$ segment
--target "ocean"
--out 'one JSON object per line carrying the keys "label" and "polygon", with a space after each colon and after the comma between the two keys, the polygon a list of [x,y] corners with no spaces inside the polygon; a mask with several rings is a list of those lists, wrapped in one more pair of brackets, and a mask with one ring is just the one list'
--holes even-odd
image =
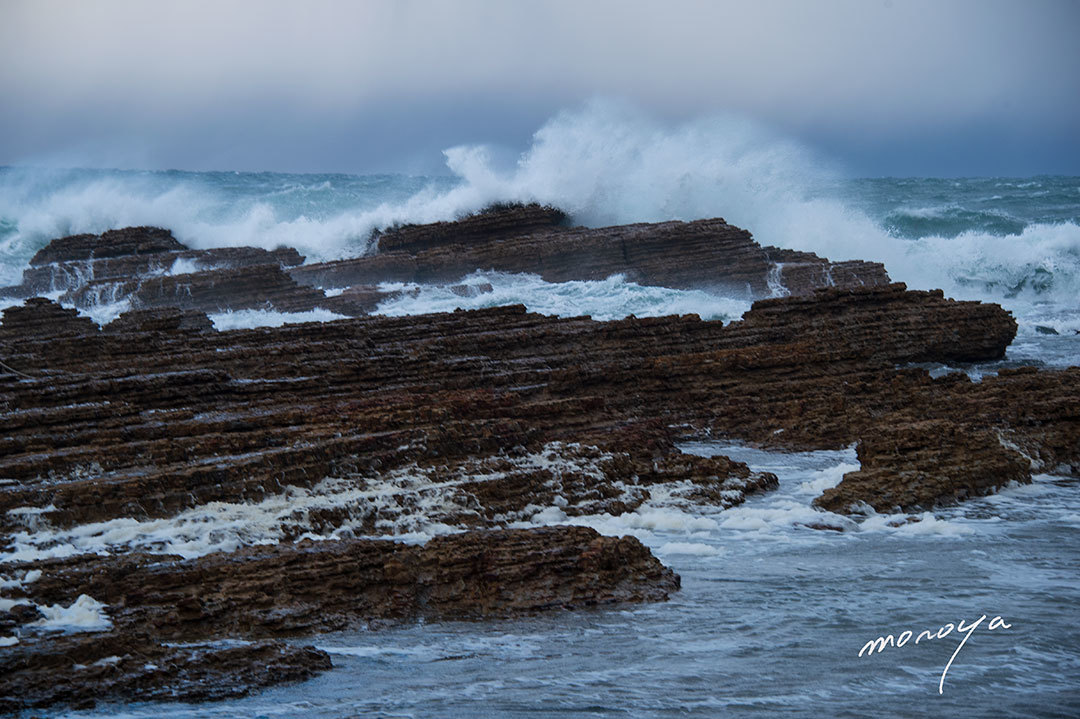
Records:
{"label": "ocean", "polygon": [[[371,253],[373,231],[397,224],[453,219],[499,201],[537,201],[566,209],[577,223],[589,226],[719,217],[751,231],[760,243],[815,252],[832,260],[861,259],[883,261],[892,278],[914,289],[942,288],[949,297],[998,302],[1014,313],[1020,325],[1018,344],[1050,330],[1065,337],[1080,327],[1080,177],[988,178],[889,178],[839,179],[825,175],[807,178],[789,167],[758,166],[749,161],[732,177],[712,177],[707,166],[641,178],[613,169],[610,176],[581,177],[567,167],[550,178],[533,166],[543,159],[540,146],[513,169],[500,174],[480,160],[462,161],[467,151],[448,152],[455,175],[426,177],[417,176],[0,168],[0,286],[17,283],[32,254],[57,236],[135,225],[169,227],[180,241],[196,248],[232,246],[295,247],[313,262]],[[491,282],[496,292],[466,299],[440,288],[421,288],[379,308],[383,314],[407,314],[522,302],[536,312],[559,315],[589,314],[597,319],[694,313],[709,319],[735,319],[749,306],[701,292],[642,287],[615,277],[603,281],[551,284],[534,277],[481,273],[474,279]],[[1045,356],[1023,355],[1025,359],[1067,362],[1072,344],[1048,344]],[[222,326],[235,327],[276,321],[272,316],[221,317]],[[124,308],[102,308],[94,317],[104,323]],[[687,185],[696,188],[689,198],[681,193]]]}
{"label": "ocean", "polygon": [[[858,465],[854,450],[773,453],[705,439],[682,446],[687,453],[727,455],[778,475],[781,488],[726,511],[665,500],[660,492],[638,510],[619,516],[567,517],[553,506],[523,524],[583,523],[607,534],[634,534],[683,577],[682,590],[667,603],[478,623],[453,622],[353,631],[317,637],[313,642],[333,655],[335,669],[307,683],[275,688],[243,699],[198,705],[103,705],[91,711],[54,711],[43,715],[78,717],[517,717],[852,716],[1076,716],[1080,711],[1080,497],[1076,479],[1039,474],[1033,483],[921,515],[913,522],[881,514],[861,522],[811,509],[810,501]],[[396,224],[451,219],[499,201],[534,201],[559,206],[585,226],[717,216],[750,230],[760,243],[811,251],[832,259],[882,260],[893,279],[916,289],[942,288],[949,297],[997,302],[1013,313],[1020,327],[1002,362],[930,370],[967,372],[975,380],[1006,365],[1068,366],[1080,364],[1080,177],[849,179],[821,169],[801,151],[688,129],[663,135],[631,128],[582,127],[563,117],[545,127],[519,162],[501,165],[482,147],[447,150],[448,175],[428,176],[0,168],[0,286],[17,283],[31,256],[55,236],[145,224],[166,227],[191,247],[293,245],[312,262],[372,253],[372,231]],[[606,319],[696,313],[707,319],[736,320],[750,305],[741,299],[638,285],[617,276],[594,282],[547,283],[537,277],[479,271],[471,279],[492,283],[495,291],[470,298],[430,286],[386,302],[377,311],[391,316],[523,302],[531,311]],[[260,539],[258,511],[225,516],[128,524],[84,536],[48,537],[92,552],[128,545],[197,554]],[[213,316],[219,330],[334,317],[248,311]],[[859,657],[862,646],[879,635],[944,631],[947,636]],[[407,540],[420,541],[445,528],[425,528],[422,515]],[[949,664],[961,638],[956,622],[969,626],[986,615]],[[124,308],[108,306],[87,311],[104,323]],[[25,535],[15,550],[49,544]]]}

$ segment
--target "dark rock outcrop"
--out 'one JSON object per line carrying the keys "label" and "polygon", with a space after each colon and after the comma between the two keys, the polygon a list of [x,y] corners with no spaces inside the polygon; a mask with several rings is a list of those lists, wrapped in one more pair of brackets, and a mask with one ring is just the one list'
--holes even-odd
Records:
{"label": "dark rock outcrop", "polygon": [[263,264],[226,269],[210,270],[195,273],[140,279],[128,293],[135,308],[174,307],[213,313],[231,310],[272,308],[282,312],[307,311],[317,307],[327,299],[321,291],[299,285],[277,265]]}
{"label": "dark rock outcrop", "polygon": [[[862,467],[817,501],[821,507],[843,512],[909,510],[984,493],[1010,481],[1025,482],[1038,467],[1080,475],[1080,368],[1059,371],[1011,370],[975,383],[956,373],[937,378],[909,363],[986,361],[1001,357],[1017,326],[1002,308],[889,285],[827,289],[757,302],[741,321],[726,325],[689,316],[599,322],[532,315],[520,306],[399,318],[377,317],[218,333],[197,308],[220,309],[223,295],[242,303],[269,296],[291,308],[323,294],[299,285],[276,265],[251,268],[165,277],[132,289],[130,296],[163,306],[128,313],[104,329],[42,298],[4,311],[0,336],[0,552],[17,532],[47,525],[59,533],[94,521],[159,519],[174,522],[216,500],[258,516],[231,538],[209,540],[203,555],[183,560],[145,538],[125,552],[5,565],[14,581],[0,625],[20,642],[0,649],[0,708],[10,710],[103,698],[213,697],[310,675],[327,667],[325,653],[263,641],[372,622],[501,616],[548,609],[666,598],[679,580],[634,539],[608,538],[575,526],[507,530],[506,526],[587,514],[626,514],[663,495],[666,501],[729,507],[776,485],[776,477],[731,460],[682,455],[675,442],[709,433],[779,449],[836,448],[858,443]],[[610,237],[639,231],[649,253],[691,231],[690,257],[716,243],[740,243],[736,229],[710,222],[594,233],[595,268],[607,266]],[[43,636],[34,629],[40,606],[69,605],[84,593],[105,604],[111,629],[96,635]],[[451,228],[402,228],[387,254],[440,257]],[[472,225],[472,246],[509,244],[499,212]],[[363,538],[419,532],[445,524],[464,531],[417,546]],[[779,261],[814,279],[814,260],[760,248],[764,271]],[[553,217],[538,213],[527,237],[574,235]],[[370,287],[327,298],[360,307],[378,300]],[[639,267],[666,283],[678,267],[642,261]],[[173,303],[180,278],[199,276],[186,300]],[[258,641],[191,651],[186,642]],[[569,271],[573,245],[549,265]]]}
{"label": "dark rock outcrop", "polygon": [[102,635],[79,635],[40,637],[31,642],[0,650],[0,712],[9,714],[63,704],[78,709],[90,709],[100,702],[145,701],[207,701],[243,696],[263,687],[308,679],[332,667],[329,655],[310,646],[296,646],[277,641],[187,643],[178,646],[164,644],[145,634],[129,635],[113,632]]}
{"label": "dark rock outcrop", "polygon": [[295,267],[290,274],[302,284],[325,287],[341,287],[382,282],[451,283],[477,269],[533,273],[550,282],[603,279],[617,273],[641,284],[685,289],[704,288],[760,298],[775,293],[804,294],[816,288],[835,286],[849,287],[887,284],[889,280],[881,264],[857,261],[833,263],[809,253],[759,246],[746,231],[728,224],[721,219],[629,225],[600,228],[567,227],[559,223],[561,213],[532,205],[512,207],[451,223],[407,227],[385,232],[378,237],[378,253],[367,257]]}
{"label": "dark rock outcrop", "polygon": [[134,310],[125,313],[103,328],[105,332],[121,334],[164,333],[171,334],[181,332],[209,332],[214,330],[213,324],[204,312],[173,307],[167,307],[158,309]]}
{"label": "dark rock outcrop", "polygon": [[918,508],[931,508],[937,504],[988,494],[1010,482],[1029,483],[1031,467],[1029,459],[1005,444],[998,432],[981,430],[952,421],[924,420],[905,424],[892,423],[868,431],[861,436],[857,452],[862,469],[845,475],[839,486],[825,491],[814,503],[833,512],[859,511],[861,505],[867,505],[877,512],[896,512]]}
{"label": "dark rock outcrop", "polygon": [[760,300],[730,331],[744,336],[743,344],[787,344],[810,341],[822,352],[851,350],[867,361],[881,360],[899,364],[925,362],[964,363],[1000,359],[1016,334],[1016,321],[997,305],[945,299],[942,291],[908,291],[901,282],[887,287],[818,290],[809,296]]}
{"label": "dark rock outcrop", "polygon": [[68,605],[84,592],[107,604],[112,630],[98,636],[27,636],[17,645],[0,651],[0,709],[10,711],[63,702],[83,707],[102,700],[202,699],[241,695],[266,684],[302,679],[331,667],[328,655],[315,649],[267,642],[191,646],[191,643],[236,638],[276,638],[349,627],[367,621],[413,619],[479,619],[614,603],[664,600],[679,587],[679,579],[635,539],[605,537],[583,527],[551,527],[538,529],[464,533],[435,538],[422,547],[372,539],[249,548],[190,560],[141,554],[59,560],[39,564],[44,576],[27,587],[34,602]]}
{"label": "dark rock outcrop", "polygon": [[[0,288],[0,296],[28,297],[35,294],[66,291],[63,300],[84,308],[130,298],[135,308],[170,306],[211,311],[270,307],[279,311],[301,311],[322,308],[352,316],[371,312],[381,299],[376,285],[385,281],[451,285],[476,270],[535,273],[549,281],[598,280],[617,273],[642,284],[679,288],[713,289],[748,297],[807,294],[818,288],[878,286],[890,282],[881,264],[857,261],[831,262],[813,254],[758,245],[748,232],[718,219],[689,222],[646,223],[600,228],[571,227],[561,210],[535,205],[506,205],[454,221],[391,228],[376,234],[378,252],[372,256],[307,265],[293,248],[267,250],[245,247],[192,250],[179,243],[167,229],[140,227],[56,239],[36,254],[18,287]],[[354,288],[328,298],[319,288]],[[292,279],[275,275],[274,269],[288,272]]]}
{"label": "dark rock outcrop", "polygon": [[3,311],[3,320],[0,324],[0,343],[15,345],[25,341],[45,341],[98,333],[98,327],[91,319],[80,316],[75,309],[66,309],[46,298],[31,298],[21,306],[11,307]]}
{"label": "dark rock outcrop", "polygon": [[249,247],[233,247],[196,250],[188,248],[175,239],[169,230],[151,227],[132,227],[105,232],[101,235],[77,235],[54,240],[36,254],[23,274],[22,283],[14,287],[0,288],[0,296],[29,297],[36,294],[67,291],[69,300],[81,306],[121,300],[137,290],[141,279],[166,275],[197,274],[209,270],[228,270],[260,265],[271,265],[284,268],[300,265],[305,260],[294,248],[281,248],[271,251]]}
{"label": "dark rock outcrop", "polygon": [[122,229],[107,231],[101,235],[83,234],[56,239],[34,255],[30,262],[31,266],[40,266],[53,263],[166,253],[182,251],[188,249],[176,240],[169,230],[152,227],[130,227]]}
{"label": "dark rock outcrop", "polygon": [[569,225],[569,217],[560,210],[549,206],[509,204],[492,206],[483,211],[457,220],[422,224],[401,225],[378,232],[375,236],[380,252],[418,252],[432,249],[451,243],[478,243],[521,234],[555,229]]}
{"label": "dark rock outcrop", "polygon": [[353,627],[373,620],[490,618],[510,616],[556,608],[564,609],[620,602],[662,601],[679,588],[679,578],[633,537],[605,537],[586,527],[545,527],[533,529],[464,532],[434,538],[419,546],[383,540],[318,541],[252,547],[185,560],[157,555],[129,554],[105,558],[80,558],[41,563],[42,578],[26,586],[31,598],[40,604],[69,604],[82,592],[109,606],[108,615],[116,630],[152,627],[161,640],[194,641],[226,637],[280,638]]}
{"label": "dark rock outcrop", "polygon": [[[0,388],[6,436],[0,439],[0,476],[16,482],[0,487],[0,508],[53,506],[42,517],[60,526],[125,516],[167,516],[204,502],[256,500],[290,485],[309,488],[328,475],[368,483],[397,468],[414,467],[438,485],[458,487],[454,522],[483,527],[535,500],[542,507],[557,493],[568,503],[618,513],[640,503],[658,457],[673,457],[673,425],[778,447],[835,448],[856,442],[876,428],[925,418],[999,429],[1008,440],[1053,466],[1075,463],[1076,411],[1068,409],[1076,372],[1009,373],[977,383],[951,375],[934,380],[921,369],[896,370],[896,364],[929,359],[992,359],[1000,356],[1016,325],[995,306],[956,302],[895,286],[758,302],[742,321],[727,326],[690,317],[622,320],[604,323],[530,315],[520,307],[403,318],[377,318],[226,333],[112,331],[35,341],[15,335],[0,347],[6,362],[41,381],[5,375]],[[595,465],[584,478],[556,477],[497,457],[511,447],[536,456],[555,441],[555,460],[574,466]],[[720,483],[748,478],[748,469],[734,466],[691,473]],[[23,319],[32,310],[51,317],[56,308],[41,303],[7,311]],[[570,446],[574,442],[599,448],[602,462]],[[478,484],[468,478],[501,472],[494,484]],[[361,507],[335,520],[364,521]]]}

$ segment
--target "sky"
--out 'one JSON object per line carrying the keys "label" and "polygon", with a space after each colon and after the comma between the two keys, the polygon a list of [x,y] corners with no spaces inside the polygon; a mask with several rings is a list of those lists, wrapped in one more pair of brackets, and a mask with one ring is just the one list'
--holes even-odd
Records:
{"label": "sky", "polygon": [[248,1],[0,0],[0,163],[136,168],[445,173],[442,149],[466,143],[486,143],[511,153],[526,150],[534,133],[556,114],[601,97],[628,104],[662,123],[680,124],[714,116],[744,118],[829,157],[855,176],[1080,174],[1080,2],[1073,0],[759,0],[752,2],[561,0]]}

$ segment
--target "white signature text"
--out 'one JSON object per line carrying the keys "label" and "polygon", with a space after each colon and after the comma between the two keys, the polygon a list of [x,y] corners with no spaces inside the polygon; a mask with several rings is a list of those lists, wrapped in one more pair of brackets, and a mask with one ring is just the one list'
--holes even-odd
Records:
{"label": "white signature text", "polygon": [[[943,694],[943,686],[946,674],[960,651],[974,632],[988,617],[984,614],[976,621],[967,626],[962,619],[957,625],[950,623],[941,626],[936,632],[929,630],[922,631],[916,636],[912,630],[904,631],[896,636],[891,634],[868,641],[859,652],[858,657],[869,656],[876,651],[880,654],[888,647],[902,647],[909,643],[914,635],[915,646],[921,641],[929,641],[937,639],[942,639],[950,635],[954,630],[963,637],[950,658],[943,671],[939,683],[939,694]],[[1009,629],[1012,625],[1005,622],[1001,616],[995,616],[987,625],[986,630],[991,631],[998,629]]]}

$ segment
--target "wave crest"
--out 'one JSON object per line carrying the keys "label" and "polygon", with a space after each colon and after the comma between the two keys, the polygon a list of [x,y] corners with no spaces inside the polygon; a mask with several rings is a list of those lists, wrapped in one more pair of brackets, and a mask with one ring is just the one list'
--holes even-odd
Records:
{"label": "wave crest", "polygon": [[[1074,221],[1039,221],[996,210],[990,194],[975,211],[948,199],[939,205],[869,209],[857,183],[841,182],[832,168],[805,148],[742,118],[714,117],[676,125],[664,125],[618,102],[594,101],[577,110],[559,113],[536,132],[529,147],[512,167],[499,167],[494,152],[483,146],[459,146],[444,151],[451,178],[429,178],[208,173],[0,170],[0,284],[13,283],[31,255],[53,237],[141,223],[169,227],[180,240],[196,248],[243,245],[263,247],[292,246],[316,261],[368,253],[371,231],[392,225],[452,219],[497,202],[537,202],[558,206],[587,226],[722,216],[751,231],[762,244],[812,251],[834,260],[861,259],[883,262],[891,275],[915,288],[941,288],[956,297],[997,300],[1015,296],[1061,300],[1072,306],[1080,292],[1080,226]],[[1043,191],[1041,182],[987,184],[994,193]],[[901,199],[920,180],[902,180],[887,186]]]}

